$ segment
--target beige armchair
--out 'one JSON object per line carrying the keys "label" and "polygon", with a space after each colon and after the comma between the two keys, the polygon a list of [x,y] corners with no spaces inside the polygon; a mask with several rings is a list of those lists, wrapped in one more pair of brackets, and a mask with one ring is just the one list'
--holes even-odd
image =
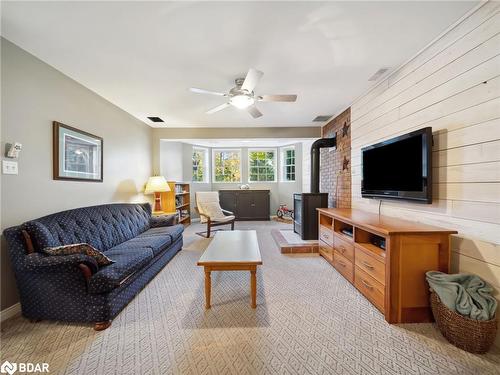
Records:
{"label": "beige armchair", "polygon": [[207,223],[207,231],[196,233],[202,236],[210,237],[212,231],[212,227],[231,224],[231,230],[234,230],[234,224],[235,218],[234,213],[220,208],[219,196],[218,192],[196,192],[195,197],[196,205],[195,210],[200,216],[200,223]]}

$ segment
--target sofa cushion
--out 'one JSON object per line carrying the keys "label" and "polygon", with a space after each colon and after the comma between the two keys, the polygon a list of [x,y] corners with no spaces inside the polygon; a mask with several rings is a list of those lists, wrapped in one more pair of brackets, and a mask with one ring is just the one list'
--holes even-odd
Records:
{"label": "sofa cushion", "polygon": [[153,253],[151,248],[132,247],[121,247],[108,250],[106,254],[114,263],[101,268],[90,278],[88,286],[89,293],[96,294],[108,292],[118,287],[129,277],[146,266],[153,259]]}
{"label": "sofa cushion", "polygon": [[182,234],[184,230],[184,226],[181,224],[171,226],[163,227],[158,227],[152,228],[140,234],[137,238],[141,238],[155,236],[166,236],[170,237],[172,242],[176,241]]}
{"label": "sofa cushion", "polygon": [[[134,238],[123,243],[111,249],[112,250],[117,250],[125,248],[149,248],[153,251],[153,256],[157,255],[166,248],[172,243],[171,236],[144,236],[139,235],[138,237]],[[108,252],[105,253],[108,255]]]}

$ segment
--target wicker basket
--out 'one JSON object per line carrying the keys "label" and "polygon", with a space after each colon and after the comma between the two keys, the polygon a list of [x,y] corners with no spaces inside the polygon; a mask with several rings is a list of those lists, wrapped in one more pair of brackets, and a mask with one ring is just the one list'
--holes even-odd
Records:
{"label": "wicker basket", "polygon": [[476,353],[480,354],[485,353],[490,349],[495,339],[497,331],[497,322],[496,318],[486,321],[476,320],[465,317],[447,308],[440,300],[436,293],[431,292],[431,308],[438,327],[445,338],[451,343],[459,348],[472,353]]}

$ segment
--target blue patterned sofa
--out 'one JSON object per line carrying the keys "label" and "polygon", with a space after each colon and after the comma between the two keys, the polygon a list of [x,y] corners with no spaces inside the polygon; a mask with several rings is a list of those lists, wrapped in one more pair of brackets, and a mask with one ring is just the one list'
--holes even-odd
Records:
{"label": "blue patterned sofa", "polygon": [[[27,222],[19,226],[6,229],[4,234],[8,244],[11,261],[19,290],[23,316],[33,320],[55,320],[75,322],[94,322],[96,330],[105,329],[118,314],[173,257],[183,246],[183,226],[175,223],[174,216],[152,217],[150,204],[145,204],[112,204],[80,208],[56,213]],[[48,256],[39,251],[44,248],[72,244],[75,243],[89,243],[115,262],[99,268],[94,258],[80,254],[57,256]],[[30,254],[25,236],[32,242],[35,252]]]}

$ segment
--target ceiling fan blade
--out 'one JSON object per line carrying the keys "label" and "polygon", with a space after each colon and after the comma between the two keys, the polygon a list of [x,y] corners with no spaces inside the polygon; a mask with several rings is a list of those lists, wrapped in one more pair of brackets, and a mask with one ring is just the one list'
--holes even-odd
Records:
{"label": "ceiling fan blade", "polygon": [[253,118],[257,118],[262,116],[262,114],[255,105],[253,105],[248,107],[247,106],[247,111],[250,113]]}
{"label": "ceiling fan blade", "polygon": [[208,94],[220,96],[227,96],[227,94],[223,93],[216,92],[203,89],[197,88],[190,88],[189,90],[196,93],[203,94]]}
{"label": "ceiling fan blade", "polygon": [[222,110],[230,106],[230,104],[229,103],[225,103],[211,109],[206,112],[208,114],[212,114]]}
{"label": "ceiling fan blade", "polygon": [[297,99],[297,95],[263,95],[259,97],[259,101],[274,102],[295,102]]}
{"label": "ceiling fan blade", "polygon": [[252,92],[256,86],[263,75],[263,72],[257,70],[253,68],[250,68],[246,76],[241,88],[250,92]]}

